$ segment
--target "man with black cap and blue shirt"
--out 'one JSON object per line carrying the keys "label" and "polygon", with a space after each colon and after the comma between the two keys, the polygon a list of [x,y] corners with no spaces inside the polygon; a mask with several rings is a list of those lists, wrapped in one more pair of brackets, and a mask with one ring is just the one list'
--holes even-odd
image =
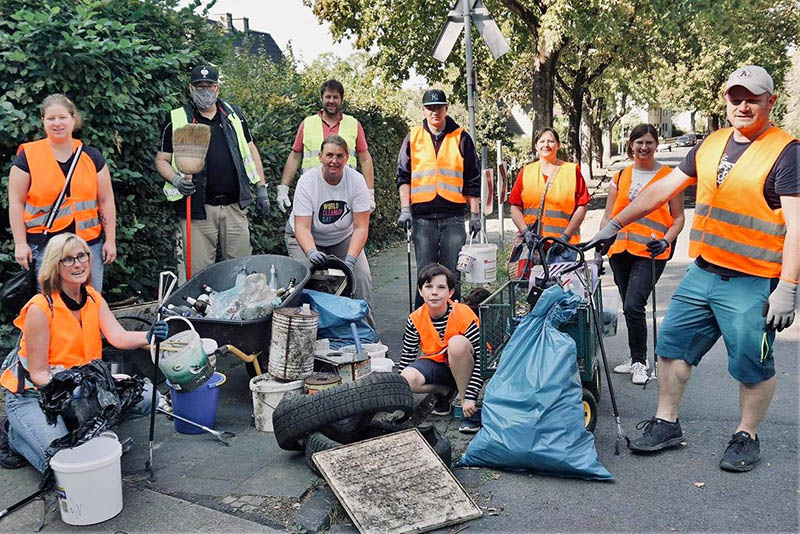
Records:
{"label": "man with black cap and blue shirt", "polygon": [[[156,169],[165,180],[164,192],[168,199],[174,202],[178,216],[182,217],[183,251],[187,250],[186,243],[185,204],[177,201],[191,195],[191,263],[193,272],[197,272],[214,263],[219,245],[224,260],[252,254],[248,224],[245,208],[254,201],[250,186],[257,184],[255,203],[258,216],[266,216],[270,206],[261,158],[251,136],[246,120],[238,107],[219,98],[220,83],[217,68],[207,64],[200,64],[192,70],[189,87],[190,102],[182,107],[173,109],[161,129],[159,146],[155,161]],[[205,124],[211,128],[211,136],[204,169],[194,176],[186,176],[179,172],[174,161],[172,143],[173,131],[189,123]],[[179,269],[182,278],[186,269]]]}
{"label": "man with black cap and blue shirt", "polygon": [[[468,204],[470,213],[469,226],[472,235],[476,237],[481,228],[479,207],[480,189],[480,169],[474,143],[468,132],[447,115],[448,103],[444,90],[430,89],[423,94],[422,107],[424,120],[421,126],[414,127],[402,143],[398,157],[397,180],[401,209],[397,224],[404,229],[411,228],[418,273],[429,264],[439,263],[455,273],[458,255],[466,240],[464,213]],[[458,276],[453,299],[460,300],[461,282]],[[415,307],[422,306],[422,297],[417,293]]]}

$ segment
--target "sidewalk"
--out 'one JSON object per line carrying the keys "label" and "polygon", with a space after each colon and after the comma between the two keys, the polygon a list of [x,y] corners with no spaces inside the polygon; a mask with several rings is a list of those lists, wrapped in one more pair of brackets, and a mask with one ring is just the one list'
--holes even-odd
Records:
{"label": "sidewalk", "polygon": [[[723,473],[716,464],[738,420],[738,391],[728,373],[724,347],[719,342],[693,374],[681,409],[687,446],[651,457],[633,456],[626,449],[614,456],[615,427],[604,376],[596,435],[599,459],[617,477],[614,483],[597,483],[483,469],[452,469],[485,513],[482,518],[468,523],[469,531],[499,533],[546,531],[798,531],[798,346],[800,327],[797,323],[777,337],[775,348],[779,379],[777,392],[760,432],[763,460],[750,474]],[[329,529],[333,532],[355,532],[324,481],[311,473],[302,454],[280,450],[272,434],[259,432],[250,423],[252,408],[246,370],[240,360],[231,357],[220,363],[229,380],[222,389],[217,428],[237,433],[229,449],[207,434],[192,436],[177,434],[163,414],[157,417],[155,461],[157,481],[149,483],[144,468],[147,451],[147,418],[126,423],[117,433],[134,437],[134,449],[122,458],[125,507],[118,517],[99,525],[77,528],[63,524],[52,499],[45,532],[75,531],[94,532],[267,532]],[[404,243],[370,259],[375,292],[375,314],[379,338],[390,348],[389,356],[399,358],[402,334],[408,310],[406,248]],[[653,415],[657,400],[657,384],[644,389],[633,385],[626,376],[612,375],[624,430],[632,437],[636,423]],[[683,230],[675,258],[669,264],[657,288],[658,318],[663,320],[671,295],[687,267],[688,231]],[[13,471],[0,469],[1,509],[36,490],[38,478],[31,467]],[[38,520],[42,504],[33,503],[0,522],[0,532],[30,532]],[[620,313],[618,335],[605,339],[610,367],[627,358],[626,328]],[[457,433],[457,422],[447,417],[431,418],[452,441],[454,460],[464,451],[470,437]],[[581,231],[588,239],[596,230],[602,211],[591,210]],[[606,297],[616,292],[609,269],[603,280]],[[498,241],[496,216],[488,220],[489,240]],[[510,231],[513,223],[507,218],[505,228]]]}

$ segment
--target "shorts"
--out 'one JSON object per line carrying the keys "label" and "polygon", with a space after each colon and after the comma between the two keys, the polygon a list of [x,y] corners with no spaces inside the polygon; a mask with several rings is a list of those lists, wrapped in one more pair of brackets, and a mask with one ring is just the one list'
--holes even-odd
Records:
{"label": "shorts", "polygon": [[[673,295],[665,319],[658,332],[657,353],[659,357],[683,360],[695,367],[722,335],[728,355],[728,371],[733,378],[742,383],[753,384],[767,380],[775,374],[772,346],[775,335],[774,329],[764,333],[764,323],[761,313],[763,305],[772,290],[773,279],[753,276],[726,277],[706,271],[692,263],[680,285]],[[762,363],[762,349],[765,353]]]}
{"label": "shorts", "polygon": [[420,372],[425,379],[425,384],[435,384],[444,385],[453,388],[457,387],[453,376],[448,365],[444,363],[440,363],[427,358],[419,358],[407,366],[413,368]]}

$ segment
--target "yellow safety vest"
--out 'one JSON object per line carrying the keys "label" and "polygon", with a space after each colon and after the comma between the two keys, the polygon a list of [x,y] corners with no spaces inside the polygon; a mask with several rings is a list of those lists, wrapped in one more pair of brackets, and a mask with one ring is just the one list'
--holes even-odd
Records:
{"label": "yellow safety vest", "polygon": [[[303,154],[302,167],[303,170],[316,166],[320,164],[318,156],[320,152],[320,148],[324,139],[323,134],[322,120],[318,113],[304,119],[303,126],[303,144],[304,150]],[[356,169],[356,154],[355,150],[358,131],[358,120],[349,115],[343,114],[339,126],[338,135],[345,139],[348,145],[348,151],[349,155],[347,164]]]}

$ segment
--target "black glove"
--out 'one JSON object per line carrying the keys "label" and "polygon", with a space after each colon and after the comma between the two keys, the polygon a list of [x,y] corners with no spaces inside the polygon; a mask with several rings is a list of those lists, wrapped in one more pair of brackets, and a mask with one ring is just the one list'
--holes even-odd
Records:
{"label": "black glove", "polygon": [[471,213],[470,216],[469,226],[470,234],[472,238],[476,238],[479,234],[481,230],[481,222],[480,213]]}
{"label": "black glove", "polygon": [[172,184],[181,194],[185,196],[189,196],[193,194],[196,190],[196,186],[193,184],[192,180],[176,173],[172,180]]}
{"label": "black glove", "polygon": [[[556,242],[552,242],[552,245],[550,246],[549,253],[551,257],[559,255],[564,251],[565,247],[562,243]],[[565,234],[561,234],[559,238],[561,241],[568,242],[569,238]]]}
{"label": "black glove", "polygon": [[307,257],[312,265],[318,267],[324,266],[328,261],[327,254],[316,249],[317,248],[311,248],[306,253]]}
{"label": "black glove", "polygon": [[268,193],[268,189],[266,184],[259,184],[257,188],[256,209],[258,216],[265,216],[269,212],[270,204]]}
{"label": "black glove", "polygon": [[166,340],[169,334],[169,328],[167,322],[162,320],[154,323],[146,333],[146,338],[148,343],[152,343],[154,338],[159,342]]}
{"label": "black glove", "polygon": [[532,228],[528,228],[523,232],[522,236],[527,248],[530,250],[533,250],[541,239],[541,238]]}
{"label": "black glove", "polygon": [[650,241],[646,244],[646,248],[653,258],[654,257],[659,255],[666,251],[670,244],[666,239],[655,239]]}

